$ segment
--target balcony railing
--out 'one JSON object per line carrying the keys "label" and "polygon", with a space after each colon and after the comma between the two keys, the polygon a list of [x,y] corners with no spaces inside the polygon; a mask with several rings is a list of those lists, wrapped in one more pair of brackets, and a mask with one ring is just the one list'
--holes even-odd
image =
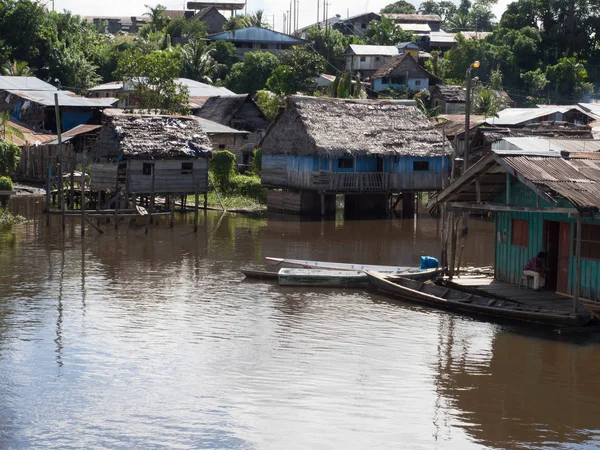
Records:
{"label": "balcony railing", "polygon": [[389,187],[389,174],[380,172],[367,172],[363,173],[349,172],[332,172],[328,190],[336,192],[378,192],[387,191]]}

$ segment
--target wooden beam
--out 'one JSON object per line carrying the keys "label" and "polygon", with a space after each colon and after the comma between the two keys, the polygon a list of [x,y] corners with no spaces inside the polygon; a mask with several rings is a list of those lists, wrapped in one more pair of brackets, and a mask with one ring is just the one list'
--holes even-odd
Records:
{"label": "wooden beam", "polygon": [[447,205],[447,209],[457,211],[457,210],[474,211],[488,211],[511,212],[528,212],[551,213],[568,213],[566,214],[578,213],[578,209],[574,208],[553,207],[547,208],[527,207],[511,205],[495,204],[491,203],[485,204],[469,203],[449,202]]}
{"label": "wooden beam", "polygon": [[476,194],[476,202],[479,204],[481,204],[481,189],[480,180],[478,176],[475,180]]}

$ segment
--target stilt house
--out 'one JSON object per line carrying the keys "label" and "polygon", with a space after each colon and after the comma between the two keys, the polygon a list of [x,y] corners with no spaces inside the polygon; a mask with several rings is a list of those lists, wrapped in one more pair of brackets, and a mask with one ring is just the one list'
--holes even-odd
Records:
{"label": "stilt house", "polygon": [[596,303],[600,298],[600,141],[525,137],[506,139],[493,144],[492,151],[431,200],[429,207],[439,206],[456,213],[469,212],[492,214],[495,222],[495,280],[519,285],[523,274],[523,269],[528,260],[542,251],[547,252],[546,290],[572,296],[576,301],[583,298]]}
{"label": "stilt house", "polygon": [[93,189],[100,191],[119,191],[128,197],[138,195],[180,195],[206,192],[207,188],[208,159],[210,155],[211,146],[210,141],[198,122],[193,117],[175,116],[114,114],[107,115],[93,153],[91,184]]}
{"label": "stilt house", "polygon": [[347,100],[294,96],[287,99],[287,103],[258,145],[262,150],[261,182],[270,189],[268,206],[272,209],[304,214],[326,214],[335,211],[335,194],[345,194],[345,208],[354,214],[387,212],[390,194],[396,192],[434,191],[440,189],[449,171],[449,158],[450,146],[443,141],[442,135],[410,101]]}

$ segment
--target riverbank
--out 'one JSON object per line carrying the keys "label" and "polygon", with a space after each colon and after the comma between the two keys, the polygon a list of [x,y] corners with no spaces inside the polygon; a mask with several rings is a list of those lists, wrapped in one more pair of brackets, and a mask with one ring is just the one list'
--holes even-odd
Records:
{"label": "riverbank", "polygon": [[25,223],[27,219],[17,214],[13,214],[6,209],[5,209],[0,206],[0,230],[11,226],[15,224]]}

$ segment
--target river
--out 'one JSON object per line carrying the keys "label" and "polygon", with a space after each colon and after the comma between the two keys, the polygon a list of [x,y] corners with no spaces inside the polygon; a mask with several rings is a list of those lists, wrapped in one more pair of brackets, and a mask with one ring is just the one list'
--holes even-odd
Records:
{"label": "river", "polygon": [[[199,233],[193,234],[192,215],[178,217],[173,230],[166,221],[151,226],[147,236],[143,225],[105,226],[102,236],[89,227],[82,238],[78,220],[67,221],[65,233],[54,216],[48,228],[33,199],[21,199],[12,203],[12,209],[30,218],[29,222],[0,233],[0,449],[166,448],[191,449],[481,449],[596,448],[600,446],[600,346],[593,338],[576,338],[486,322],[395,301],[374,293],[349,290],[282,288],[268,282],[244,281],[240,267],[262,265],[265,256],[380,264],[418,265],[420,255],[439,256],[438,225],[434,219],[371,221],[300,221],[278,216],[259,218],[213,212],[201,216]],[[493,261],[493,222],[471,220],[463,257],[464,265],[490,265]]]}

